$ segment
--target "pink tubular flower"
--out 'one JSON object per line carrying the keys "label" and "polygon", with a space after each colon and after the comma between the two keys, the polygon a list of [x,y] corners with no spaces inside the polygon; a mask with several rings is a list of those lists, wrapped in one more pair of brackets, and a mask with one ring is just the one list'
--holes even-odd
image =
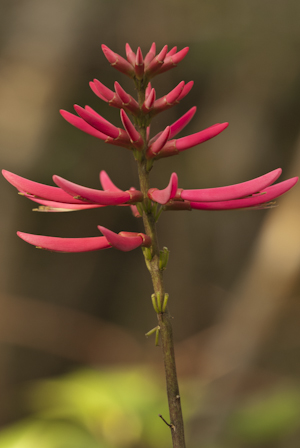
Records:
{"label": "pink tubular flower", "polygon": [[106,228],[102,226],[98,226],[98,228],[112,246],[122,251],[130,251],[136,248],[141,246],[146,247],[151,247],[151,238],[146,235],[141,233],[127,232],[121,232],[117,234]]}
{"label": "pink tubular flower", "polygon": [[147,150],[147,154],[148,158],[150,158],[160,153],[160,152],[165,145],[170,135],[170,128],[168,125],[166,128],[153,143],[149,146]]}
{"label": "pink tubular flower", "polygon": [[141,135],[140,134],[136,129],[123,109],[120,113],[121,115],[121,119],[124,127],[129,137],[131,142],[137,149],[141,149],[143,147],[144,143],[144,142]]}
{"label": "pink tubular flower", "polygon": [[190,148],[206,141],[216,136],[228,127],[229,123],[224,123],[220,124],[216,124],[204,130],[194,134],[174,140],[168,140],[165,145],[161,148],[159,152],[147,151],[147,158],[151,159],[152,157],[158,158],[156,159],[175,155],[182,151]]}
{"label": "pink tubular flower", "polygon": [[26,242],[35,246],[38,248],[47,250],[55,252],[69,252],[69,253],[93,251],[105,249],[112,247],[112,246],[107,240],[104,236],[100,237],[78,238],[67,238],[53,237],[38,235],[34,235],[22,232],[17,232],[17,235]]}
{"label": "pink tubular flower", "polygon": [[136,61],[136,55],[132,50],[129,44],[127,43],[126,42],[125,48],[127,59],[129,63],[131,63],[132,66],[134,66]]}
{"label": "pink tubular flower", "polygon": [[165,45],[159,54],[153,58],[145,70],[145,75],[149,78],[155,76],[160,69],[164,63],[164,60],[166,56],[168,49],[167,45]]}
{"label": "pink tubular flower", "polygon": [[26,242],[35,246],[38,248],[48,250],[55,252],[76,253],[93,251],[106,249],[112,247],[122,251],[130,251],[140,246],[147,247],[151,246],[151,240],[148,236],[141,233],[123,232],[117,234],[103,227],[99,226],[98,227],[100,231],[107,236],[97,237],[73,238],[67,238],[53,237],[38,235],[34,235],[22,232],[17,232],[17,235]]}
{"label": "pink tubular flower", "polygon": [[[143,112],[145,113],[149,113],[155,101],[156,95],[155,89],[153,87],[150,91],[149,95],[146,94],[146,98],[142,107]],[[149,84],[150,86],[150,83]]]}
{"label": "pink tubular flower", "polygon": [[[164,63],[160,68],[157,74],[160,74],[173,68],[177,66],[180,61],[182,61],[187,54],[189,50],[189,47],[186,47],[180,51],[175,53],[171,50],[168,55],[167,53],[165,60],[164,58]],[[177,49],[175,46],[174,49],[175,47],[177,51]]]}
{"label": "pink tubular flower", "polygon": [[79,198],[83,200],[87,200],[101,205],[119,205],[127,203],[134,203],[142,201],[142,193],[136,190],[134,191],[126,190],[128,191],[105,191],[88,188],[74,183],[55,175],[53,178],[54,182],[63,190],[67,193],[76,198]]}
{"label": "pink tubular flower", "polygon": [[140,110],[137,101],[130,95],[126,92],[125,91],[118,82],[115,82],[114,87],[115,85],[115,90],[122,103],[122,107],[127,109],[128,111],[134,115],[139,115]]}
{"label": "pink tubular flower", "polygon": [[135,73],[133,68],[131,64],[124,59],[124,58],[110,50],[107,46],[103,44],[102,46],[102,50],[105,56],[111,65],[119,71],[127,75],[128,76],[133,77]]}
{"label": "pink tubular flower", "polygon": [[[207,189],[191,190],[178,189],[172,201],[171,195],[168,204],[162,199],[164,190],[151,192],[151,197],[156,198],[156,201],[162,204],[166,204],[164,208],[166,210],[194,209],[203,210],[227,210],[259,207],[264,209],[269,203],[289,190],[298,182],[298,176],[271,186],[278,178],[283,170],[279,168],[255,179],[242,183],[224,187],[213,188]],[[170,184],[173,183],[173,189],[176,181],[175,177],[166,189],[171,189]]]}
{"label": "pink tubular flower", "polygon": [[140,47],[138,47],[135,64],[135,74],[138,79],[142,79],[144,74],[144,65],[143,56]]}
{"label": "pink tubular flower", "polygon": [[156,54],[156,44],[153,42],[151,46],[149,51],[145,57],[144,62],[145,66],[148,67],[149,63],[152,61]]}
{"label": "pink tubular flower", "polygon": [[57,187],[49,186],[26,179],[3,169],[2,173],[6,180],[18,189],[20,193],[33,201],[38,203],[43,206],[39,211],[62,211],[81,210],[112,205],[125,205],[134,204],[142,200],[142,194],[139,190],[132,189],[125,191],[118,189],[112,182],[105,171],[101,171],[100,178],[104,190],[98,190],[87,188],[71,182],[55,175],[53,177],[54,182],[59,186]]}
{"label": "pink tubular flower", "polygon": [[177,192],[178,184],[178,177],[176,173],[172,173],[169,184],[168,185],[165,189],[161,190],[159,190],[155,188],[149,189],[148,193],[148,197],[152,200],[158,203],[163,205],[168,203],[168,202],[174,198]]}

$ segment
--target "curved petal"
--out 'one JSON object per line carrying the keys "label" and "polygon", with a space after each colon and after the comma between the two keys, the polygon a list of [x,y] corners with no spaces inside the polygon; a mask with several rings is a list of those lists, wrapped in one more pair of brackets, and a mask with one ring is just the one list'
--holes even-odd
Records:
{"label": "curved petal", "polygon": [[[197,109],[195,105],[187,112],[171,125],[170,126],[170,131],[169,140],[173,139],[177,134],[181,132],[184,128],[190,122],[194,115]],[[162,131],[152,137],[149,143],[149,145],[150,145],[155,142],[162,133]]]}
{"label": "curved petal", "polygon": [[154,102],[153,107],[153,111],[157,113],[158,111],[162,111],[164,110],[175,103],[179,96],[181,94],[184,87],[185,83],[184,81],[181,81],[178,85],[167,94],[160,98],[159,98]]}
{"label": "curved petal", "polygon": [[181,101],[184,97],[188,95],[188,94],[191,90],[193,88],[194,82],[195,81],[189,81],[184,87],[181,93],[177,99],[177,102]]}
{"label": "curved petal", "polygon": [[175,197],[177,191],[178,185],[178,178],[176,173],[172,173],[168,186],[164,189],[162,190],[154,189],[150,189],[148,192],[148,196],[150,199],[163,205],[165,204]]}
{"label": "curved petal", "polygon": [[229,186],[206,189],[192,190],[183,190],[180,195],[181,199],[192,201],[206,201],[210,202],[213,201],[222,201],[236,199],[251,195],[255,193],[259,192],[275,182],[283,171],[279,168],[264,175],[246,182],[233,185]]}
{"label": "curved petal", "polygon": [[79,204],[86,204],[86,202],[76,199],[64,191],[60,188],[46,185],[32,181],[27,179],[5,170],[2,170],[2,173],[6,180],[19,190],[21,193],[28,194],[42,198],[48,200],[66,203]]}
{"label": "curved petal", "polygon": [[70,238],[50,237],[49,236],[35,235],[21,232],[17,232],[18,236],[25,241],[39,248],[57,252],[84,252],[100,250],[112,247],[105,237]]}
{"label": "curved petal", "polygon": [[108,88],[98,80],[96,79],[93,80],[93,81],[89,83],[90,86],[94,93],[100,97],[102,99],[107,102],[111,101],[114,98],[115,94],[113,91]]}
{"label": "curved petal", "polygon": [[135,73],[133,68],[131,64],[118,54],[113,52],[113,51],[106,46],[106,45],[102,44],[101,48],[106,58],[112,66],[113,67],[123,73],[131,77],[134,77]]}
{"label": "curved petal", "polygon": [[155,56],[156,54],[156,44],[153,42],[148,53],[146,55],[144,59],[144,62],[145,66],[148,66],[149,64]]}
{"label": "curved petal", "polygon": [[189,123],[195,114],[197,109],[196,106],[194,106],[180,118],[170,126],[170,134],[169,139],[173,139],[185,126]]}
{"label": "curved petal", "polygon": [[122,122],[125,129],[130,139],[134,146],[140,149],[143,147],[144,143],[143,139],[139,132],[137,131],[127,115],[123,109],[121,109],[120,113]]}
{"label": "curved petal", "polygon": [[114,191],[118,192],[122,192],[123,191],[114,185],[114,184],[109,177],[107,173],[103,170],[100,173],[100,182],[104,190]]}
{"label": "curved petal", "polygon": [[155,75],[164,63],[164,60],[168,51],[168,47],[169,46],[165,45],[158,55],[154,57],[153,58],[147,67],[145,71],[145,75],[149,78]]}
{"label": "curved petal", "polygon": [[79,117],[67,111],[60,109],[60,113],[65,120],[75,127],[81,130],[86,133],[105,141],[107,139],[107,135],[99,131],[87,123],[86,121]]}
{"label": "curved petal", "polygon": [[220,133],[227,128],[228,124],[227,122],[219,124],[219,123],[212,126],[204,130],[186,137],[181,138],[176,141],[176,147],[178,151],[182,151],[190,148],[206,141],[214,137]]}
{"label": "curved petal", "polygon": [[174,67],[185,57],[189,50],[189,47],[186,47],[181,50],[174,54],[173,54],[167,58],[168,57],[165,58],[164,63],[157,73],[158,74],[164,73],[166,71]]}
{"label": "curved petal", "polygon": [[158,154],[165,145],[168,139],[169,139],[170,132],[170,128],[168,125],[165,129],[155,141],[148,147],[147,151],[147,155],[149,158],[153,157]]}
{"label": "curved petal", "polygon": [[217,124],[213,125],[208,128],[194,134],[189,135],[178,139],[168,140],[165,145],[157,155],[156,153],[156,158],[159,158],[171,156],[204,142],[216,136],[220,133],[227,128],[229,123],[225,122],[226,123]]}
{"label": "curved petal", "polygon": [[41,205],[42,206],[37,209],[33,209],[34,211],[53,212],[75,211],[91,209],[96,208],[105,207],[104,205],[84,203],[84,204],[65,203],[61,202],[49,201],[50,200],[39,199],[33,196],[26,194],[24,194],[25,197]]}
{"label": "curved petal", "polygon": [[[106,228],[102,226],[98,226],[98,228],[112,246],[122,251],[130,251],[140,246],[145,245],[149,245],[149,239],[146,235],[135,233],[125,232],[121,232],[117,234]],[[151,239],[150,242],[151,245]]]}
{"label": "curved petal", "polygon": [[126,42],[125,48],[127,59],[129,63],[134,66],[135,64],[136,57],[135,53],[132,50],[129,44],[127,43]]}
{"label": "curved petal", "polygon": [[91,126],[101,132],[110,137],[114,139],[119,137],[119,129],[94,111],[94,110],[86,106],[86,108],[81,108],[83,107],[74,104],[74,108],[80,117]]}
{"label": "curved petal", "polygon": [[190,206],[194,209],[205,210],[228,210],[245,208],[249,208],[259,206],[275,199],[283,194],[293,187],[298,181],[298,177],[295,177],[282,182],[271,186],[266,188],[259,193],[245,198],[225,201],[213,202],[190,202]]}
{"label": "curved petal", "polygon": [[53,178],[54,182],[70,195],[77,196],[88,200],[101,205],[114,205],[123,204],[130,200],[131,196],[129,192],[117,191],[105,191],[93,189],[76,184],[58,176],[54,175]]}

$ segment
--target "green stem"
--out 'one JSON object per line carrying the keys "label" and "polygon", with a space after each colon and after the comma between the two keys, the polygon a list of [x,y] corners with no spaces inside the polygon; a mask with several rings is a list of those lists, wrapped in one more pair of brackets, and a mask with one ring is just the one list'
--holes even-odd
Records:
{"label": "green stem", "polygon": [[[167,309],[165,311],[157,314],[160,330],[162,352],[163,354],[166,382],[170,419],[170,425],[172,437],[173,448],[185,448],[184,427],[176,369],[174,347],[171,319]],[[149,201],[147,194],[149,187],[149,174],[147,170],[147,161],[145,157],[145,151],[147,146],[146,137],[146,126],[139,126],[139,130],[144,139],[145,144],[142,159],[137,161],[140,187],[144,197],[143,204],[143,220],[146,234],[151,237],[152,244],[151,249],[152,253],[152,257],[150,261],[146,259],[146,264],[151,275],[154,290],[155,294],[159,294],[162,299],[165,293],[163,282],[163,273],[159,268],[160,249],[157,236],[155,215],[149,206]],[[143,101],[144,95],[139,92],[139,103]]]}

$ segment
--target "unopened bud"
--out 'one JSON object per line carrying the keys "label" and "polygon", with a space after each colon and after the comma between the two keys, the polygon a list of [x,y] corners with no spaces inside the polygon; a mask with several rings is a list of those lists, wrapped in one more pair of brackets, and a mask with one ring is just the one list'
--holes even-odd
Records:
{"label": "unopened bud", "polygon": [[151,295],[151,299],[152,301],[153,307],[157,314],[159,314],[159,312],[156,300],[156,295],[154,293]]}
{"label": "unopened bud", "polygon": [[164,313],[166,309],[169,297],[169,295],[170,294],[166,293],[165,292],[164,299],[162,307],[162,312]]}
{"label": "unopened bud", "polygon": [[159,339],[160,327],[158,326],[156,330],[156,334],[155,343],[156,346],[159,346]]}
{"label": "unopened bud", "polygon": [[162,307],[161,298],[162,300],[161,294],[162,293],[158,292],[156,293],[157,307],[159,312],[161,313],[162,309],[162,308],[161,305]]}
{"label": "unopened bud", "polygon": [[166,269],[169,258],[169,251],[167,247],[164,247],[163,250],[160,251],[159,262],[159,269],[162,271]]}
{"label": "unopened bud", "polygon": [[152,252],[150,247],[144,247],[142,248],[143,250],[144,255],[146,259],[146,260],[151,261],[152,259]]}

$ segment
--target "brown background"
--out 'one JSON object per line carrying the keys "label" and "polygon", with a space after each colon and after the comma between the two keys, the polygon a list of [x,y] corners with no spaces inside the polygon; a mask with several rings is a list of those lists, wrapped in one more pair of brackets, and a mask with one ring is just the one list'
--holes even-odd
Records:
{"label": "brown background", "polygon": [[[106,0],[11,0],[0,2],[1,43],[0,48],[0,145],[1,167],[33,180],[50,184],[52,174],[58,174],[80,184],[98,188],[98,172],[104,168],[120,188],[138,187],[134,160],[126,150],[107,145],[71,127],[59,116],[58,109],[72,110],[73,103],[90,105],[119,127],[120,121],[118,110],[108,107],[91,92],[87,83],[95,77],[112,89],[115,80],[134,95],[130,81],[110,67],[101,51],[101,42],[123,55],[126,41],[135,51],[139,44],[145,55],[154,40],[160,50],[164,44],[191,47],[188,56],[177,68],[155,79],[153,85],[162,96],[182,80],[195,80],[191,94],[176,107],[158,116],[153,123],[154,129],[161,130],[195,104],[199,110],[185,132],[193,133],[217,122],[229,121],[230,127],[216,138],[184,153],[156,164],[151,177],[152,185],[164,189],[172,172],[177,171],[181,188],[203,188],[242,182],[279,167],[283,168],[282,179],[300,174],[300,33],[299,29],[300,3],[294,0],[213,1],[169,0],[149,2]],[[178,366],[181,378],[197,378],[206,383],[206,409],[189,429],[195,440],[218,440],[228,413],[243,394],[287,383],[298,389],[300,368],[299,357],[299,305],[300,224],[299,191],[299,186],[278,201],[278,207],[267,211],[189,212],[163,214],[158,225],[160,243],[171,250],[169,266],[165,276],[177,344]],[[16,237],[16,231],[66,237],[97,236],[97,224],[116,230],[141,231],[141,221],[133,219],[128,210],[108,208],[77,213],[58,214],[31,213],[32,203],[17,195],[12,186],[1,180],[1,233],[0,392],[1,398],[0,423],[5,424],[24,414],[13,397],[26,381],[62,373],[82,365],[95,366],[127,362],[149,362],[160,365],[160,354],[144,338],[144,333],[156,323],[150,300],[151,286],[140,251],[121,253],[114,250],[82,254],[58,254],[36,250]],[[297,432],[289,440],[272,446],[296,447]]]}

